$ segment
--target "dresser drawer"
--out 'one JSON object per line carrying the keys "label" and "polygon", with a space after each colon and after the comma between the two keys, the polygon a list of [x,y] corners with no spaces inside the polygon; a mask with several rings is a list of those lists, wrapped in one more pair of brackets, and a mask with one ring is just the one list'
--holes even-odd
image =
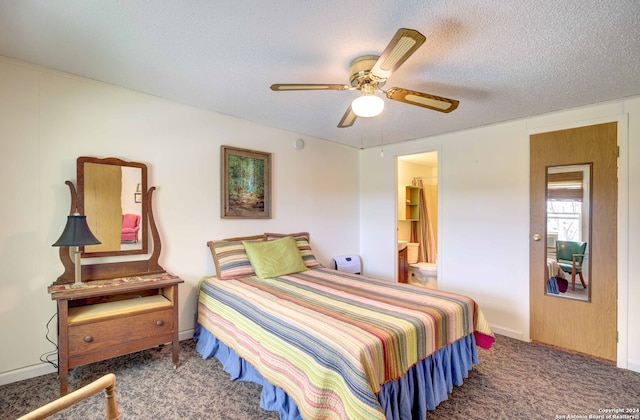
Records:
{"label": "dresser drawer", "polygon": [[173,309],[163,309],[155,311],[97,321],[75,325],[70,325],[68,331],[70,367],[77,366],[91,361],[100,360],[128,353],[172,341],[173,323]]}

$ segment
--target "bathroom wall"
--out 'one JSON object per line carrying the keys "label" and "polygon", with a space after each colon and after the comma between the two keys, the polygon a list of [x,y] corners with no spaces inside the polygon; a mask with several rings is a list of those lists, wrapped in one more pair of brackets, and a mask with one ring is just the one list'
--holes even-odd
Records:
{"label": "bathroom wall", "polygon": [[[412,185],[413,178],[419,177],[423,177],[424,191],[426,196],[429,213],[433,224],[435,241],[437,245],[437,218],[438,214],[437,195],[437,152],[431,152],[405,156],[399,156],[397,160],[397,172],[399,209],[400,207],[400,201],[404,200],[404,187],[407,185]],[[410,241],[410,237],[411,221],[397,220],[398,236],[398,240]]]}

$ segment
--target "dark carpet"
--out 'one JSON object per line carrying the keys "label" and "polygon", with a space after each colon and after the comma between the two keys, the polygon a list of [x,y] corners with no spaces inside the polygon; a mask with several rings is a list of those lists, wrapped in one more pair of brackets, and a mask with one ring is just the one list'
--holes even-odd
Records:
{"label": "dark carpet", "polygon": [[[475,366],[462,387],[455,387],[449,399],[427,414],[427,419],[535,419],[608,418],[639,419],[640,397],[640,373],[618,369],[612,364],[588,357],[533,343],[526,343],[498,335],[495,345],[489,350],[478,349],[480,364]],[[246,420],[278,418],[277,414],[259,409],[260,386],[246,382],[232,382],[216,359],[202,360],[191,340],[181,342],[180,365],[174,371],[169,346],[152,349],[70,370],[70,389],[76,389],[110,372],[116,373],[116,393],[121,419],[241,419]],[[56,398],[60,389],[55,373],[0,387],[0,419],[14,419]],[[56,419],[104,419],[104,393],[100,393],[52,417]],[[616,413],[605,410],[623,410]]]}

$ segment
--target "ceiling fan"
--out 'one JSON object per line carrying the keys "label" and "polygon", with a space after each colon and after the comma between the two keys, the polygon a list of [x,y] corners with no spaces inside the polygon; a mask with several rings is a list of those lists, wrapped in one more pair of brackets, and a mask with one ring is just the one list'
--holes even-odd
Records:
{"label": "ceiling fan", "polygon": [[272,91],[323,90],[361,90],[361,96],[355,99],[349,107],[338,124],[339,129],[352,126],[358,116],[365,117],[370,117],[380,114],[384,106],[384,101],[374,93],[379,92],[385,94],[387,98],[441,112],[448,113],[457,108],[459,101],[416,91],[396,87],[385,90],[381,89],[393,72],[398,68],[425,42],[426,38],[420,32],[410,29],[400,28],[380,56],[372,55],[360,56],[353,60],[350,66],[350,85],[344,84],[271,84]]}

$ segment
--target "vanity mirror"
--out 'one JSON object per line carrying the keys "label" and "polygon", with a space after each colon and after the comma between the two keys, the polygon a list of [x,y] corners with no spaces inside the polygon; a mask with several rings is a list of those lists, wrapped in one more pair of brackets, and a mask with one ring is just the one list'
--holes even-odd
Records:
{"label": "vanity mirror", "polygon": [[136,254],[148,253],[148,234],[147,230],[148,210],[148,201],[143,191],[147,191],[147,168],[145,164],[136,162],[128,162],[114,158],[101,159],[90,157],[80,157],[77,162],[78,212],[86,216],[89,227],[96,237],[100,238],[101,244],[83,247],[82,257],[86,258],[104,256]]}
{"label": "vanity mirror", "polygon": [[[147,259],[81,264],[81,281],[98,280],[126,276],[138,276],[163,273],[164,269],[158,264],[161,248],[160,237],[154,220],[152,208],[152,194],[155,188],[147,186],[147,167],[144,163],[126,161],[116,158],[78,157],[77,162],[77,190],[71,181],[66,182],[71,192],[71,207],[70,214],[78,213],[86,216],[87,223],[93,234],[102,243],[98,245],[85,246],[81,254],[82,259],[100,257],[116,257],[143,254],[149,255]],[[69,255],[69,247],[60,247],[60,257],[66,271],[58,278],[56,284],[73,283],[75,266]]]}
{"label": "vanity mirror", "polygon": [[547,166],[546,183],[546,228],[547,262],[546,276],[547,280],[546,295],[562,297],[586,301],[590,300],[591,283],[589,256],[591,245],[591,188],[592,168],[591,164]]}

